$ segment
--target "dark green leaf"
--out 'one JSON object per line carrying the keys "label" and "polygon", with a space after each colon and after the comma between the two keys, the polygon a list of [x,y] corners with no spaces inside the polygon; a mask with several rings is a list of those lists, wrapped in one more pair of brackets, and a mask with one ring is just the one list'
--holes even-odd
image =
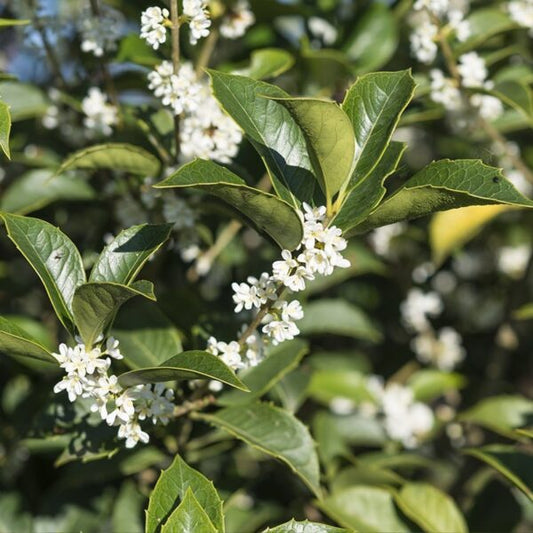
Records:
{"label": "dark green leaf", "polygon": [[9,160],[10,156],[9,139],[11,127],[11,118],[9,108],[10,107],[0,100],[0,148],[4,153]]}
{"label": "dark green leaf", "polygon": [[267,233],[278,243],[281,248],[294,249],[299,245],[303,236],[302,223],[297,213],[288,203],[269,193],[247,186],[243,180],[227,169],[211,161],[198,159],[183,166],[176,172],[162,182],[155,186],[159,188],[172,188],[193,187],[205,190],[227,202],[245,215],[261,230]]}
{"label": "dark green leaf", "polygon": [[522,81],[508,80],[496,84],[493,90],[487,91],[509,105],[524,115],[526,119],[533,123],[533,96],[530,87]]}
{"label": "dark green leaf", "polygon": [[93,282],[85,283],[77,288],[72,303],[72,307],[75,323],[86,346],[92,346],[99,335],[105,333],[110,326],[120,306],[130,299],[135,296],[142,296],[155,301],[152,282],[140,281],[129,286],[106,282],[97,283]]}
{"label": "dark green leaf", "polygon": [[286,463],[304,482],[316,495],[320,497],[319,474],[319,466],[314,443],[306,427],[302,423],[289,413],[270,404],[258,402],[254,404],[225,408],[213,414],[197,414],[193,415],[223,429],[252,446]]}
{"label": "dark green leaf", "polygon": [[234,73],[236,74],[258,80],[267,78],[276,77],[290,69],[294,63],[294,59],[292,55],[285,50],[276,48],[266,48],[252,51],[249,66]]}
{"label": "dark green leaf", "polygon": [[224,523],[222,511],[222,503],[213,484],[199,472],[188,466],[180,456],[176,455],[172,465],[161,474],[150,497],[148,508],[146,514],[146,533],[158,533],[166,520],[177,506],[179,501],[183,501],[188,490],[192,492],[211,522],[219,532],[224,533]]}
{"label": "dark green leaf", "polygon": [[43,283],[58,317],[66,328],[73,332],[72,301],[76,288],[85,282],[86,278],[81,258],[77,249],[70,239],[57,228],[50,224],[39,219],[4,213],[0,213],[5,223],[9,237],[14,243],[37,273]]}
{"label": "dark green leaf", "polygon": [[246,386],[220,358],[208,352],[195,350],[183,352],[169,359],[156,367],[143,368],[124,373],[119,376],[119,382],[124,388],[144,383],[164,382],[174,380],[207,379],[217,380],[231,386],[244,391],[248,390]]}
{"label": "dark green leaf", "polygon": [[168,239],[171,229],[171,225],[155,225],[144,224],[134,226],[122,231],[110,244],[105,247],[92,269],[88,280],[92,282],[114,282],[129,285],[136,277],[145,263],[162,245]]}

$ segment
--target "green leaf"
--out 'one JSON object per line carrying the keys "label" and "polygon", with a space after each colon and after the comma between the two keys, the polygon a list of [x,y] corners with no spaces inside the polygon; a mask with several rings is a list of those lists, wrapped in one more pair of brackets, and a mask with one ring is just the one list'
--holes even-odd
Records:
{"label": "green leaf", "polygon": [[459,374],[430,369],[424,369],[413,374],[409,379],[407,385],[413,390],[416,401],[429,402],[449,391],[459,390],[465,386],[467,382],[465,378]]}
{"label": "green leaf", "polygon": [[466,533],[468,529],[463,516],[452,499],[446,494],[442,492],[438,489],[426,483],[406,483],[395,496],[396,503],[404,513],[427,533]]}
{"label": "green leaf", "polygon": [[276,98],[275,100],[286,107],[302,130],[306,140],[308,150],[315,173],[328,202],[332,199],[335,195],[346,183],[352,170],[356,148],[356,142],[349,118],[343,110],[334,102],[308,98]]}
{"label": "green leaf", "polygon": [[517,191],[512,184],[505,179],[500,169],[488,166],[477,160],[440,160],[430,164],[416,174],[375,209],[364,222],[355,227],[352,233],[359,233],[402,220],[417,218],[439,211],[472,205],[502,204],[523,207],[533,207],[533,202]]}
{"label": "green leaf", "polygon": [[10,107],[0,100],[0,148],[4,153],[7,158],[10,159],[9,139],[11,127],[11,118],[9,108]]}
{"label": "green leaf", "polygon": [[180,456],[178,454],[169,468],[162,472],[151,494],[146,515],[146,533],[156,533],[161,530],[161,526],[177,506],[179,501],[183,501],[188,490],[192,492],[211,522],[219,532],[224,533],[224,523],[222,511],[222,503],[218,494],[212,483],[199,472],[188,466]]}
{"label": "green leaf", "polygon": [[530,87],[522,81],[508,80],[499,83],[491,90],[487,92],[495,96],[521,113],[533,124],[533,96]]}
{"label": "green leaf", "polygon": [[124,364],[133,369],[137,369],[159,365],[174,355],[183,351],[181,341],[181,334],[174,325],[164,314],[155,303],[144,299],[137,299],[120,311],[111,332],[114,337],[119,340],[122,353],[124,354]]}
{"label": "green leaf", "polygon": [[[342,106],[352,123],[357,145],[355,168],[350,179],[350,188],[365,179],[377,165],[385,151],[402,113],[412,98],[415,87],[415,82],[409,70],[405,71],[373,73],[360,77],[348,91]],[[396,147],[396,151],[388,155],[392,160],[400,147]]]}
{"label": "green leaf", "polygon": [[0,209],[4,211],[23,215],[41,209],[51,203],[59,200],[80,201],[95,199],[95,191],[86,181],[75,176],[68,176],[64,175],[58,176],[54,175],[53,171],[46,169],[38,169],[27,172],[15,180],[5,191],[0,201]]}
{"label": "green leaf", "polygon": [[276,48],[266,48],[252,51],[249,66],[233,73],[242,76],[246,76],[253,79],[259,80],[267,78],[276,77],[290,69],[294,64],[294,58],[290,53],[285,50]]}
{"label": "green leaf", "polygon": [[241,390],[248,391],[247,387],[219,357],[204,351],[193,350],[180,353],[165,361],[160,366],[143,368],[124,373],[119,376],[119,383],[124,387],[130,387],[138,384],[160,382],[175,380],[204,379],[216,380]]}
{"label": "green leaf", "polygon": [[527,303],[522,306],[518,309],[513,312],[513,317],[517,320],[529,320],[533,319],[533,303]]}
{"label": "green leaf", "polygon": [[533,401],[521,396],[504,395],[487,398],[481,401],[466,411],[459,415],[459,420],[479,425],[495,432],[513,438],[515,436],[512,430],[526,425],[530,422],[533,415]]}
{"label": "green leaf", "polygon": [[36,86],[13,81],[0,83],[0,98],[9,106],[12,123],[18,121],[41,116],[45,113],[49,106],[49,104],[43,92]]}
{"label": "green leaf", "polygon": [[142,176],[154,176],[159,173],[160,163],[156,157],[142,148],[130,144],[120,143],[108,143],[106,144],[96,145],[77,151],[65,160],[56,172],[56,174],[61,174],[70,169],[76,168],[93,170],[105,168],[119,171],[123,171]]}
{"label": "green leaf", "polygon": [[533,500],[533,455],[526,450],[520,450],[512,446],[500,445],[491,445],[478,448],[473,448],[462,451],[484,462],[496,470],[515,486],[523,492],[531,500]]}
{"label": "green leaf", "polygon": [[245,77],[209,71],[215,96],[227,112],[243,130],[249,140],[262,158],[271,178],[274,189],[281,198],[297,208],[301,200],[309,202],[313,197],[316,181],[313,172],[303,133],[286,109],[280,104],[267,97],[283,98],[290,96],[276,86]]}
{"label": "green leaf", "polygon": [[137,33],[131,33],[120,41],[119,48],[115,61],[118,62],[131,62],[140,65],[153,67],[161,62],[155,51],[151,47],[147,47],[144,39],[141,39]]}
{"label": "green leaf", "polygon": [[17,26],[30,24],[32,22],[28,19],[12,19],[0,18],[0,27]]}
{"label": "green leaf", "polygon": [[389,490],[377,487],[360,485],[348,488],[334,493],[323,500],[319,505],[322,510],[343,526],[367,533],[374,533],[390,532],[407,533],[409,529],[401,518],[394,505],[393,496]]}
{"label": "green leaf", "polygon": [[353,486],[358,485],[385,486],[390,485],[395,486],[400,485],[404,482],[403,478],[392,470],[370,466],[357,462],[356,466],[349,466],[336,473],[330,484],[330,490],[333,494]]}
{"label": "green leaf", "polygon": [[161,533],[217,533],[217,531],[211,522],[190,488],[188,488],[181,503],[172,513],[161,529]]}
{"label": "green leaf", "polygon": [[381,3],[375,3],[370,5],[358,19],[354,29],[343,48],[349,59],[355,62],[355,69],[356,73],[368,72],[379,69],[389,61],[397,48],[399,39],[397,23],[391,9]]}
{"label": "green leaf", "polygon": [[146,262],[162,245],[168,239],[172,226],[168,224],[158,225],[143,224],[137,226],[133,226],[123,231],[108,245],[103,250],[93,267],[89,278],[90,282],[114,282],[129,285],[136,277]]}
{"label": "green leaf", "polygon": [[294,249],[299,245],[303,236],[302,223],[296,211],[286,202],[273,195],[249,186],[239,177],[227,169],[211,161],[198,159],[185,165],[162,182],[157,184],[156,188],[172,188],[193,187],[205,190],[209,193],[217,196],[237,209],[253,222],[258,228],[271,236],[281,248]]}
{"label": "green leaf", "polygon": [[240,379],[248,388],[251,392],[246,393],[238,391],[229,391],[222,394],[218,399],[219,404],[225,406],[248,403],[258,398],[267,392],[280,380],[287,374],[296,367],[303,357],[308,351],[308,344],[298,338],[291,341],[285,342],[280,345],[273,348],[268,354],[265,359],[256,366],[239,374]]}
{"label": "green leaf", "polygon": [[306,427],[302,423],[289,413],[270,404],[257,402],[253,404],[225,408],[212,414],[195,413],[194,417],[204,420],[227,431],[248,444],[286,463],[318,497],[320,497],[319,474],[319,466],[314,443]]}
{"label": "green leaf", "polygon": [[371,211],[376,208],[383,198],[386,192],[384,185],[386,178],[396,171],[401,158],[407,146],[405,143],[391,142],[387,147],[381,158],[377,164],[364,180],[359,181],[347,196],[339,212],[334,218],[332,223],[344,231],[349,230],[364,220]]}
{"label": "green leaf", "polygon": [[76,290],[72,303],[73,314],[76,325],[86,346],[92,346],[99,335],[105,333],[110,326],[120,306],[130,299],[135,296],[142,296],[155,301],[152,282],[140,281],[129,286],[108,282],[91,282],[80,285]]}
{"label": "green leaf", "polygon": [[0,315],[0,352],[4,353],[16,359],[20,359],[29,358],[57,365],[57,361],[52,355],[50,351],[42,345],[24,330]]}
{"label": "green leaf", "polygon": [[304,317],[298,322],[298,326],[302,334],[307,335],[318,335],[326,333],[337,335],[343,335],[358,339],[363,339],[372,342],[378,342],[381,338],[381,333],[364,312],[358,308],[343,300],[339,300],[321,299],[310,303],[304,306]]}
{"label": "green leaf", "polygon": [[139,491],[132,480],[126,480],[122,485],[113,506],[111,521],[112,531],[126,531],[129,533],[143,533],[143,527],[141,519],[141,511],[143,507],[145,498]]}
{"label": "green leaf", "polygon": [[272,528],[267,528],[263,533],[349,533],[348,530],[320,523],[306,521],[298,522],[293,519],[290,521]]}
{"label": "green leaf", "polygon": [[72,301],[76,288],[86,281],[85,273],[80,255],[77,249],[70,239],[57,228],[50,224],[39,219],[4,213],[0,213],[5,223],[9,237],[37,273],[44,285],[58,318],[71,333],[74,331],[72,310]]}
{"label": "green leaf", "polygon": [[373,397],[368,390],[366,376],[357,371],[347,369],[341,370],[333,369],[316,370],[313,374],[308,389],[309,396],[325,405],[329,405],[332,400],[340,397],[352,400],[356,404],[364,401],[368,401],[372,402]]}

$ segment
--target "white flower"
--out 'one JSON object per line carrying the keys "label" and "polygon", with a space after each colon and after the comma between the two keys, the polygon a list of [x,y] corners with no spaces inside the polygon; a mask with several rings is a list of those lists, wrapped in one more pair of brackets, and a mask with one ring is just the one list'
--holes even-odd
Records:
{"label": "white flower", "polygon": [[530,30],[528,34],[533,35],[533,0],[516,0],[508,3],[506,7],[512,20],[521,26]]}
{"label": "white flower", "polygon": [[479,109],[479,114],[484,118],[488,120],[494,120],[501,116],[504,110],[503,105],[499,98],[489,95],[479,94],[475,94],[470,97],[470,101],[471,105]]}
{"label": "white flower", "polygon": [[448,11],[448,15],[449,26],[454,29],[457,40],[461,42],[466,41],[470,37],[471,33],[471,27],[469,21],[464,19],[465,13],[459,9]]}
{"label": "white flower", "polygon": [[263,333],[272,338],[272,343],[276,345],[285,341],[294,339],[300,332],[296,325],[290,321],[277,320],[275,315],[271,314],[267,314],[264,320],[267,322],[262,329]]}
{"label": "white flower", "polygon": [[327,46],[334,44],[337,39],[338,33],[337,29],[326,20],[322,18],[313,16],[309,18],[308,23],[311,34],[319,39]]}
{"label": "white flower", "polygon": [[437,54],[438,48],[435,41],[438,33],[438,27],[432,23],[427,12],[422,11],[414,13],[409,22],[413,28],[410,35],[411,52],[419,61],[426,64],[430,64],[435,58]]}
{"label": "white flower", "polygon": [[81,48],[83,52],[90,52],[97,57],[101,57],[106,52],[116,50],[117,42],[120,37],[124,19],[121,13],[105,5],[99,5],[99,15],[95,16],[89,8],[85,8],[82,12],[77,24],[78,30],[81,35]]}
{"label": "white flower", "polygon": [[255,17],[247,0],[238,0],[229,10],[229,11],[223,18],[220,27],[220,34],[227,39],[235,39],[243,36],[248,28],[255,23]]}
{"label": "white flower", "polygon": [[528,264],[531,254],[531,247],[528,243],[516,246],[505,246],[500,249],[498,254],[497,263],[498,269],[503,273],[514,278],[518,278],[522,276]]}
{"label": "white flower", "polygon": [[195,45],[198,40],[209,35],[210,31],[211,21],[209,17],[209,13],[206,8],[208,3],[204,0],[183,0],[183,13],[189,18],[190,36],[190,44]]}
{"label": "white flower", "polygon": [[461,77],[463,87],[481,87],[485,86],[485,80],[487,79],[488,73],[484,59],[475,52],[470,52],[460,56],[457,69]]}
{"label": "white flower", "polygon": [[326,206],[313,207],[303,201],[302,205],[303,209],[303,215],[304,221],[309,222],[323,222],[326,216]]}
{"label": "white flower", "polygon": [[440,330],[437,337],[432,330],[423,332],[413,339],[411,345],[417,356],[420,361],[426,363],[431,363],[441,370],[448,371],[452,370],[464,359],[466,352],[462,344],[462,339],[459,333],[450,327],[445,327]]}
{"label": "white flower", "polygon": [[463,106],[463,102],[459,88],[456,85],[453,79],[445,77],[443,72],[438,69],[433,69],[430,71],[431,87],[430,97],[435,102],[443,105],[447,110],[454,111],[461,109]]}
{"label": "white flower", "polygon": [[77,398],[77,397],[82,395],[83,391],[83,378],[77,374],[73,373],[62,378],[62,380],[55,385],[53,389],[54,393],[58,393],[64,390],[68,393],[68,397],[70,402],[74,402]]}
{"label": "white flower", "polygon": [[299,301],[294,300],[289,303],[285,301],[281,300],[277,302],[275,307],[281,311],[281,317],[283,321],[288,322],[302,319],[304,315],[302,307]]}
{"label": "white flower", "polygon": [[404,221],[395,223],[380,227],[376,229],[370,234],[369,239],[370,242],[377,254],[387,257],[390,255],[391,249],[391,243],[394,238],[402,234],[407,229],[407,225]]}
{"label": "white flower", "polygon": [[430,325],[427,317],[430,316],[434,317],[439,315],[443,309],[443,303],[438,293],[434,292],[423,293],[419,288],[412,288],[408,293],[406,300],[401,304],[400,308],[403,320],[406,326],[416,331],[422,331],[428,329]]}
{"label": "white flower", "polygon": [[82,111],[87,116],[84,120],[84,125],[88,128],[104,135],[110,135],[112,132],[112,126],[117,123],[117,108],[107,102],[107,96],[96,87],[89,88],[88,94],[81,102]]}
{"label": "white flower", "polygon": [[333,397],[329,403],[329,407],[332,412],[337,415],[347,415],[353,413],[355,410],[355,403],[351,399],[339,396],[340,397]]}
{"label": "white flower", "polygon": [[241,357],[240,352],[241,348],[237,341],[232,341],[229,343],[221,342],[217,342],[216,348],[219,356],[225,364],[234,370],[242,369],[245,366]]}
{"label": "white flower", "polygon": [[149,442],[149,436],[146,432],[142,431],[140,424],[133,422],[129,422],[119,426],[118,434],[118,438],[126,440],[125,444],[126,448],[134,448],[139,441],[145,443]]}
{"label": "white flower", "polygon": [[249,310],[255,307],[259,308],[264,302],[264,300],[258,296],[256,287],[248,285],[247,283],[240,283],[232,282],[232,288],[234,292],[233,299],[236,305],[235,312],[240,312],[243,308]]}
{"label": "white flower", "polygon": [[166,41],[166,29],[163,23],[169,16],[169,11],[165,8],[162,9],[156,6],[157,7],[151,7],[144,11],[141,16],[141,30],[140,37],[146,39],[147,43],[154,49],[157,50],[161,44]]}
{"label": "white flower", "polygon": [[281,254],[283,259],[273,263],[273,279],[281,283],[290,289],[295,292],[301,291],[305,289],[305,280],[313,279],[313,276],[294,258],[289,250],[282,250]]}
{"label": "white flower", "polygon": [[113,358],[118,360],[123,359],[123,356],[120,351],[119,345],[119,341],[113,337],[109,337],[106,342],[106,346],[105,353],[109,355]]}

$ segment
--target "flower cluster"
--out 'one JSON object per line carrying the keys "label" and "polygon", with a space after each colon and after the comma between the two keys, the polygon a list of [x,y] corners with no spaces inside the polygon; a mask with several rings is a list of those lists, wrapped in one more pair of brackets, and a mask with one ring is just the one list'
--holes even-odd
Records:
{"label": "flower cluster", "polygon": [[522,27],[529,29],[529,34],[533,36],[533,0],[515,0],[508,3],[506,7],[511,18],[514,21]]}
{"label": "flower cluster", "polygon": [[231,39],[236,39],[243,36],[248,28],[255,23],[255,17],[247,0],[238,0],[228,11],[223,18],[220,27],[220,33],[224,38]]}
{"label": "flower cluster", "polygon": [[88,92],[88,95],[82,100],[81,104],[82,110],[85,115],[84,126],[98,134],[102,134],[107,136],[112,133],[112,126],[116,124],[118,119],[117,114],[117,107],[107,102],[107,97],[98,87],[91,87]]}
{"label": "flower cluster", "polygon": [[183,14],[188,17],[190,32],[189,40],[192,45],[195,45],[198,41],[200,39],[208,36],[210,32],[211,21],[207,8],[207,4],[206,0],[183,0]]}
{"label": "flower cluster", "polygon": [[78,344],[73,348],[61,343],[58,353],[53,354],[66,374],[54,387],[55,394],[65,390],[71,403],[80,398],[87,399],[93,402],[90,408],[92,412],[97,413],[110,426],[118,426],[118,439],[124,439],[126,448],[132,448],[140,441],[144,443],[148,442],[149,436],[142,428],[140,422],[150,418],[153,424],[160,423],[167,424],[174,410],[173,391],[165,388],[163,384],[149,385],[140,385],[124,389],[119,383],[116,375],[109,374],[112,359],[122,359],[118,341],[110,336],[103,347],[102,338],[97,340],[97,344],[91,348],[87,347],[77,338]]}
{"label": "flower cluster", "polygon": [[221,356],[232,368],[239,369],[250,365],[249,361],[258,362],[261,358],[266,344],[275,345],[295,338],[300,332],[295,322],[303,318],[303,309],[298,300],[286,301],[281,295],[286,292],[291,293],[305,290],[307,280],[313,280],[316,275],[330,276],[336,267],[345,268],[349,267],[351,263],[340,254],[347,246],[346,240],[342,238],[340,229],[334,226],[326,226],[326,207],[313,208],[303,203],[304,212],[301,216],[303,221],[303,238],[298,248],[292,252],[288,250],[281,251],[282,259],[273,263],[272,274],[264,272],[259,278],[249,277],[246,283],[232,283],[235,312],[246,310],[266,310],[261,322],[263,338],[255,331],[242,342],[246,348],[246,363],[240,354],[243,347],[235,341],[228,344],[219,342],[215,338],[210,338],[208,348],[211,352]]}
{"label": "flower cluster", "polygon": [[93,14],[89,8],[85,8],[82,12],[77,25],[79,31],[81,36],[81,51],[91,53],[97,57],[101,57],[107,52],[116,50],[117,42],[121,35],[121,29],[124,23],[124,18],[121,13],[105,5],[100,5],[98,15]]}
{"label": "flower cluster", "polygon": [[150,7],[141,14],[141,30],[140,37],[146,40],[147,44],[156,50],[166,41],[166,31],[165,22],[168,22],[169,13],[168,9],[155,6],[156,7]]}

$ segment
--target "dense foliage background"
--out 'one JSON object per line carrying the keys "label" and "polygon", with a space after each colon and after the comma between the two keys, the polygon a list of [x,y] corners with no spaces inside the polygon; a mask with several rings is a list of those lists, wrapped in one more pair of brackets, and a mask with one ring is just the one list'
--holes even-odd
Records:
{"label": "dense foliage background", "polygon": [[[0,2],[0,210],[6,225],[0,231],[0,531],[257,531],[291,520],[321,523],[286,525],[272,531],[517,531],[533,530],[533,389],[531,320],[533,319],[532,1],[384,1],[318,0],[210,1],[211,33],[191,45],[192,24],[183,18],[178,59],[203,81],[197,108],[157,93],[158,80],[147,75],[172,56],[171,14],[157,49],[140,36],[141,12],[156,5],[150,2],[27,0]],[[402,205],[377,210],[383,195],[371,189],[352,200],[351,208],[331,222],[351,238],[342,254],[352,263],[328,276],[308,281],[305,291],[296,293],[305,315],[297,324],[302,335],[268,349],[263,363],[241,371],[196,370],[187,380],[172,373],[166,382],[177,406],[169,424],[149,425],[149,442],[128,448],[84,401],[70,402],[65,392],[53,392],[63,374],[41,359],[75,340],[62,328],[21,241],[49,230],[14,215],[31,216],[61,228],[79,250],[87,272],[97,263],[101,250],[129,227],[150,223],[160,233],[142,236],[142,277],[153,282],[157,304],[147,287],[123,281],[129,299],[119,311],[110,333],[119,341],[124,359],[113,363],[117,373],[155,367],[183,351],[205,350],[211,337],[229,343],[242,334],[243,316],[233,312],[233,284],[272,270],[281,248],[297,248],[302,226],[277,196],[290,204],[284,185],[269,182],[276,150],[282,150],[288,119],[298,123],[322,167],[321,189],[301,191],[300,200],[330,207],[330,171],[342,166],[348,144],[335,153],[334,165],[319,150],[347,138],[338,107],[300,111],[301,100],[286,101],[286,118],[271,127],[279,131],[280,146],[264,148],[232,107],[263,95],[289,98],[251,80],[264,80],[292,95],[341,102],[352,85],[353,102],[342,107],[356,125],[356,152],[365,146],[360,139],[383,137],[383,146],[366,153],[379,192],[386,177],[387,200],[397,191]],[[234,183],[238,199],[219,186],[232,180],[219,166],[185,167],[194,157],[219,162],[245,181]],[[14,341],[13,323],[40,345],[32,359]],[[427,166],[434,160],[481,159],[486,164]],[[221,393],[189,378],[217,377],[227,385]],[[224,112],[209,94],[204,67],[212,67],[211,81]],[[161,529],[181,501],[181,515]],[[89,32],[106,37],[101,51]],[[321,480],[310,465],[318,453]],[[405,186],[411,176],[421,176],[417,185]]]}

